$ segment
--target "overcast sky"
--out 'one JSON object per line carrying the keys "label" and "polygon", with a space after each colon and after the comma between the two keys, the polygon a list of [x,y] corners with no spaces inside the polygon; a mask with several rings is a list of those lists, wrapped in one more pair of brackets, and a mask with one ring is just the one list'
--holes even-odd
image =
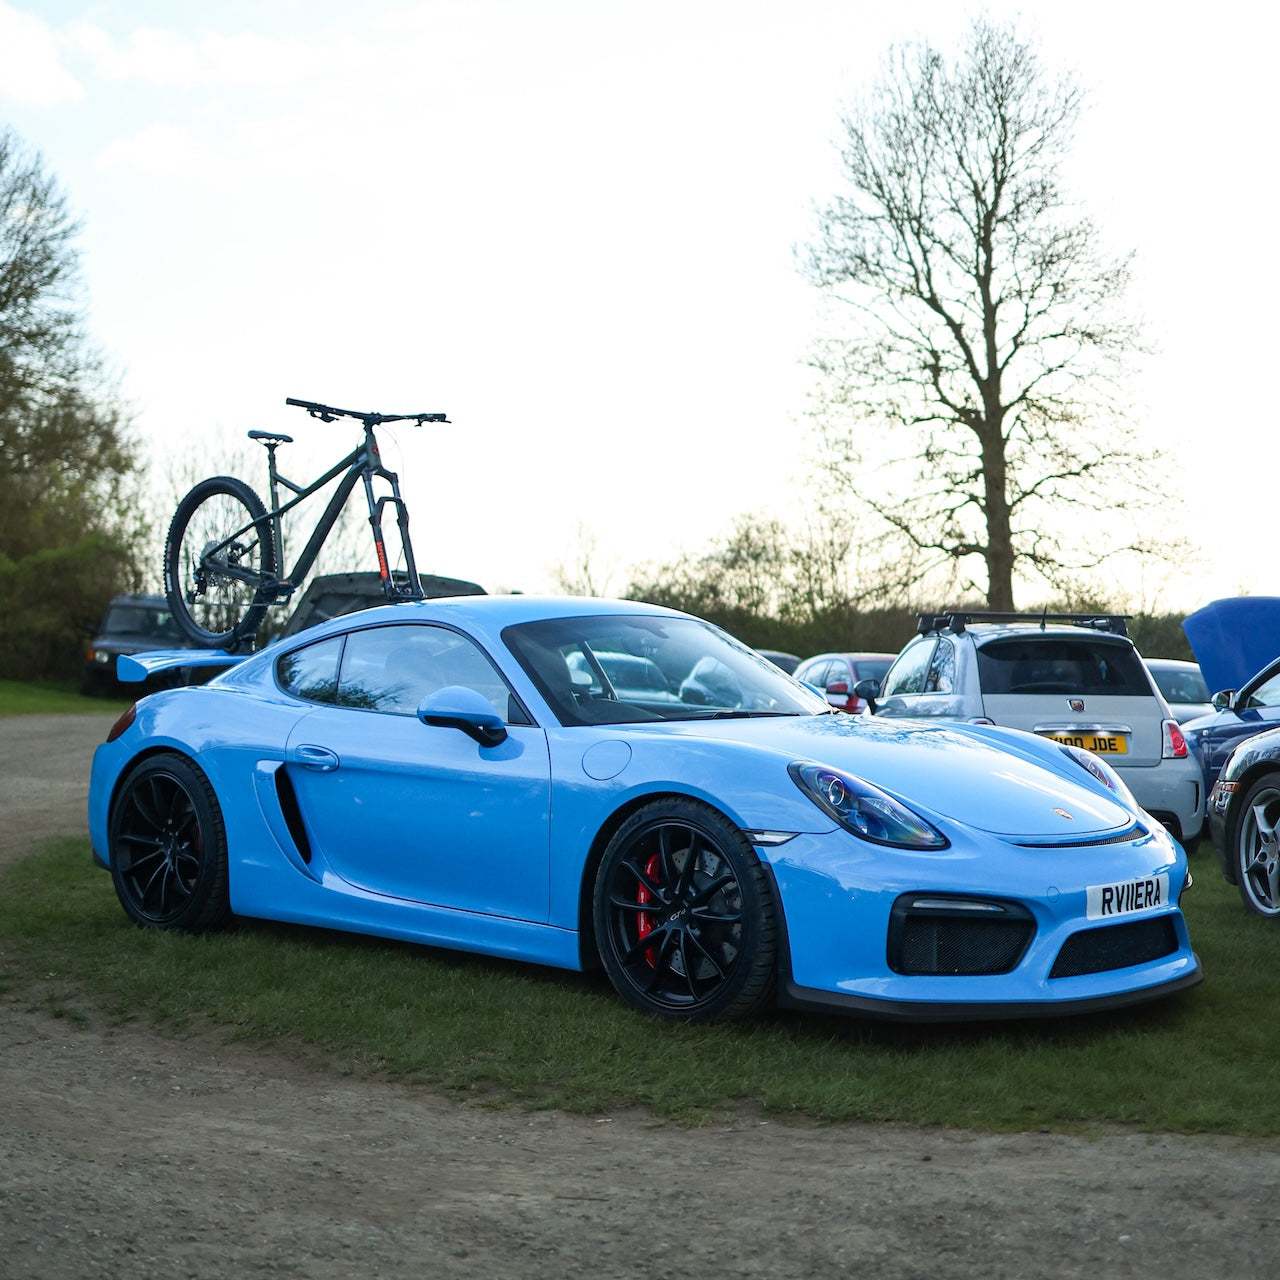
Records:
{"label": "overcast sky", "polygon": [[[620,592],[628,565],[702,547],[747,510],[794,511],[804,503],[806,352],[816,319],[792,257],[836,182],[833,144],[841,104],[869,82],[887,45],[919,35],[949,46],[978,12],[948,1],[694,0],[349,0],[165,0],[0,0],[0,119],[42,156],[78,217],[92,333],[115,362],[154,458],[195,446],[220,471],[224,446],[255,426],[294,434],[295,476],[345,453],[351,434],[284,407],[286,395],[381,412],[448,411],[452,426],[397,430],[384,444],[409,496],[419,567],[504,589],[539,590],[593,538],[597,579]],[[985,6],[997,20],[1018,14],[1051,68],[1073,68],[1091,95],[1071,165],[1075,189],[1115,250],[1138,250],[1133,301],[1159,351],[1134,384],[1143,430],[1172,454],[1164,519],[1203,548],[1204,561],[1179,580],[1128,584],[1139,605],[1188,608],[1238,590],[1280,595],[1269,491],[1245,483],[1280,455],[1271,385],[1280,269],[1272,246],[1276,196],[1275,11],[1227,1],[1181,22],[1177,5],[1078,2]]]}

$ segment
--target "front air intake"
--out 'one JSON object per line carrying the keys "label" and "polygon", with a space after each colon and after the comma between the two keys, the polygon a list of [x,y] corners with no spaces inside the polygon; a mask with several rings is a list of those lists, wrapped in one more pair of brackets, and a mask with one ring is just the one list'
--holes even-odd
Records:
{"label": "front air intake", "polygon": [[895,972],[906,975],[967,976],[1008,973],[1018,965],[1035,933],[1034,917],[1020,904],[1000,900],[911,893],[898,898],[891,913],[887,949],[888,964]]}
{"label": "front air intake", "polygon": [[1079,931],[1066,940],[1050,972],[1050,978],[1070,977],[1107,971],[1150,962],[1175,952],[1178,948],[1178,939],[1172,916],[1164,916]]}

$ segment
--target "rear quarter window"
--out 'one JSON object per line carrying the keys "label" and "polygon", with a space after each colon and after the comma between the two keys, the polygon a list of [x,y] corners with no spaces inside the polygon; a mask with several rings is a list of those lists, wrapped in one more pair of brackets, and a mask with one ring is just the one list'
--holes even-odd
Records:
{"label": "rear quarter window", "polygon": [[1033,695],[1056,693],[1101,696],[1153,696],[1152,686],[1137,652],[1130,645],[1089,638],[1033,639],[1016,638],[994,641],[978,649],[978,670],[983,695]]}

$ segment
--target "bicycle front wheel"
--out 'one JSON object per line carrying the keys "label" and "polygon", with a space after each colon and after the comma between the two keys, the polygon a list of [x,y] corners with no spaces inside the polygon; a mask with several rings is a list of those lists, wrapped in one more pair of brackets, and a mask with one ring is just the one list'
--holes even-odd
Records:
{"label": "bicycle front wheel", "polygon": [[274,594],[271,588],[277,569],[274,539],[265,506],[251,487],[234,477],[221,476],[202,481],[180,501],[166,538],[164,564],[165,592],[171,612],[183,631],[201,647],[232,648],[254,633]]}

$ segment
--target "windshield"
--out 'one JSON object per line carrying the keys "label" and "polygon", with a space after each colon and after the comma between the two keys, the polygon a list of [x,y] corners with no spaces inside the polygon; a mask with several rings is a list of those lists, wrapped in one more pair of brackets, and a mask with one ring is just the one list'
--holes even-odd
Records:
{"label": "windshield", "polygon": [[1171,703],[1209,703],[1211,696],[1198,667],[1189,665],[1184,667],[1173,667],[1151,666],[1151,672],[1163,696]]}
{"label": "windshield", "polygon": [[825,700],[798,684],[772,663],[709,624],[695,619],[628,615],[575,617],[540,621],[506,628],[502,637],[564,725],[580,725],[745,716],[808,715],[830,712]]}
{"label": "windshield", "polygon": [[166,640],[181,640],[183,635],[174,619],[168,610],[133,603],[127,604],[114,604],[110,606],[102,625],[102,634],[122,634],[144,636]]}

